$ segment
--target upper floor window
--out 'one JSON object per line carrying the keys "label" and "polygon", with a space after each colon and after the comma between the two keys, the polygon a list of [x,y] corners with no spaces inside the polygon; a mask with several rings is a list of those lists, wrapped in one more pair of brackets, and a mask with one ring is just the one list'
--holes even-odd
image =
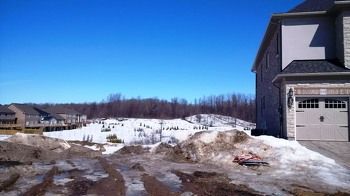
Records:
{"label": "upper floor window", "polygon": [[260,70],[260,79],[262,83],[263,80],[263,69],[262,65],[260,65],[261,69]]}
{"label": "upper floor window", "polygon": [[269,52],[267,52],[266,55],[265,59],[266,63],[265,61],[266,67],[267,70],[269,68],[270,60],[269,55],[270,57]]}
{"label": "upper floor window", "polygon": [[260,105],[261,109],[261,114],[262,116],[264,109],[265,111],[265,97],[264,95],[261,99],[261,107]]}
{"label": "upper floor window", "polygon": [[280,34],[278,33],[276,37],[276,55],[278,56],[280,53]]}
{"label": "upper floor window", "polygon": [[325,108],[346,108],[346,103],[347,102],[338,100],[332,99],[326,99],[325,102]]}

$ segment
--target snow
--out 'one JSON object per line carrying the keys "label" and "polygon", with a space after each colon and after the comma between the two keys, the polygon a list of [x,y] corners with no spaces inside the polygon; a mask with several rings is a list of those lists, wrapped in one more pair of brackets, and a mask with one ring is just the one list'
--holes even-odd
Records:
{"label": "snow", "polygon": [[5,140],[13,135],[0,135],[0,141]]}
{"label": "snow", "polygon": [[104,147],[106,151],[102,152],[102,154],[112,154],[117,151],[124,147],[126,145],[122,144],[112,145],[106,144],[108,145],[104,145]]}
{"label": "snow", "polygon": [[208,126],[220,127],[229,126],[233,126],[237,129],[239,130],[243,130],[245,128],[251,128],[249,129],[255,128],[255,124],[253,123],[247,122],[233,117],[220,115],[214,114],[197,114],[199,115],[194,115],[186,118],[186,120],[190,122]]}
{"label": "snow", "polygon": [[[265,144],[273,147],[273,154],[275,158],[279,160],[280,170],[274,171],[279,174],[292,174],[299,170],[305,170],[302,168],[309,168],[310,174],[318,176],[320,179],[328,184],[332,185],[348,187],[350,188],[350,174],[348,170],[343,167],[339,165],[332,159],[322,155],[320,153],[312,151],[303,146],[296,141],[290,141],[269,136],[259,136],[254,138],[260,140]],[[347,181],[343,179],[348,179]]]}
{"label": "snow", "polygon": [[95,151],[99,151],[101,149],[96,145],[91,145],[93,146],[85,145],[83,146],[85,147]]}
{"label": "snow", "polygon": [[310,150],[303,146],[299,143],[296,141],[290,141],[283,139],[276,138],[271,136],[260,136],[256,137],[252,137],[263,141],[263,143],[271,146],[275,148],[280,150],[281,162],[286,163],[294,161],[306,161],[308,160],[321,161],[325,163],[331,164],[335,164],[334,160],[324,156],[319,153]]}
{"label": "snow", "polygon": [[[81,141],[85,138],[92,138],[92,142],[104,144],[107,143],[106,137],[112,134],[116,134],[118,138],[123,140],[125,144],[140,143],[144,144],[155,143],[149,140],[153,139],[159,142],[159,134],[156,132],[163,128],[162,133],[162,142],[174,142],[175,139],[177,142],[185,140],[190,136],[197,132],[202,131],[205,127],[204,122],[195,122],[195,116],[186,118],[186,120],[180,119],[163,120],[157,119],[142,119],[132,118],[114,119],[100,120],[101,124],[97,123],[90,124],[85,127],[72,130],[67,130],[51,132],[44,132],[45,136],[67,140],[77,140]],[[222,131],[235,129],[244,130],[244,126],[233,126],[231,121],[236,120],[230,117],[226,118],[219,115],[213,115],[201,114],[201,118],[214,122],[212,127],[208,127],[208,130],[213,131]],[[251,123],[237,119],[236,121],[243,125],[250,125]],[[111,132],[100,132],[104,128],[110,128]]]}

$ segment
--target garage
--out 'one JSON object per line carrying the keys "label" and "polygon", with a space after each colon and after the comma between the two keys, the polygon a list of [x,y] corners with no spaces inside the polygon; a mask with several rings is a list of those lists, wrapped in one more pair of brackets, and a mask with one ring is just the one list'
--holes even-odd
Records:
{"label": "garage", "polygon": [[296,100],[296,140],[313,140],[336,141],[349,141],[349,98],[335,97],[314,97],[310,98],[302,97],[298,97]]}

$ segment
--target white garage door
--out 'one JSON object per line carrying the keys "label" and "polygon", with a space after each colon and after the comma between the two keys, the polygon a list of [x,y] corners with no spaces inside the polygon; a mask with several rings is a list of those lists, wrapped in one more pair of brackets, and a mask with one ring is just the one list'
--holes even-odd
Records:
{"label": "white garage door", "polygon": [[337,141],[349,141],[349,122],[348,99],[344,98],[297,98],[296,109],[296,140],[314,140]]}

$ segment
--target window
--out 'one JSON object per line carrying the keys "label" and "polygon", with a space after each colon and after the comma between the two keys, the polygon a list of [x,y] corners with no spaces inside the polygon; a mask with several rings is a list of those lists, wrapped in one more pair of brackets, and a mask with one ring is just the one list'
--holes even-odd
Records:
{"label": "window", "polygon": [[325,108],[346,108],[346,104],[345,101],[341,101],[333,99],[326,99],[325,102]]}
{"label": "window", "polygon": [[261,115],[263,115],[263,111],[265,110],[265,97],[264,95],[261,99],[261,107],[260,105],[261,109]]}
{"label": "window", "polygon": [[266,69],[268,69],[270,63],[269,60],[270,62],[269,56],[269,52],[266,53],[265,61],[266,59],[265,65],[266,63]]}
{"label": "window", "polygon": [[261,64],[260,68],[261,66],[260,75],[261,83],[263,80],[263,69]]}
{"label": "window", "polygon": [[298,103],[298,108],[319,108],[319,100],[317,99],[307,99],[309,100],[305,100]]}
{"label": "window", "polygon": [[278,56],[280,53],[280,34],[277,34],[276,39],[276,55]]}

